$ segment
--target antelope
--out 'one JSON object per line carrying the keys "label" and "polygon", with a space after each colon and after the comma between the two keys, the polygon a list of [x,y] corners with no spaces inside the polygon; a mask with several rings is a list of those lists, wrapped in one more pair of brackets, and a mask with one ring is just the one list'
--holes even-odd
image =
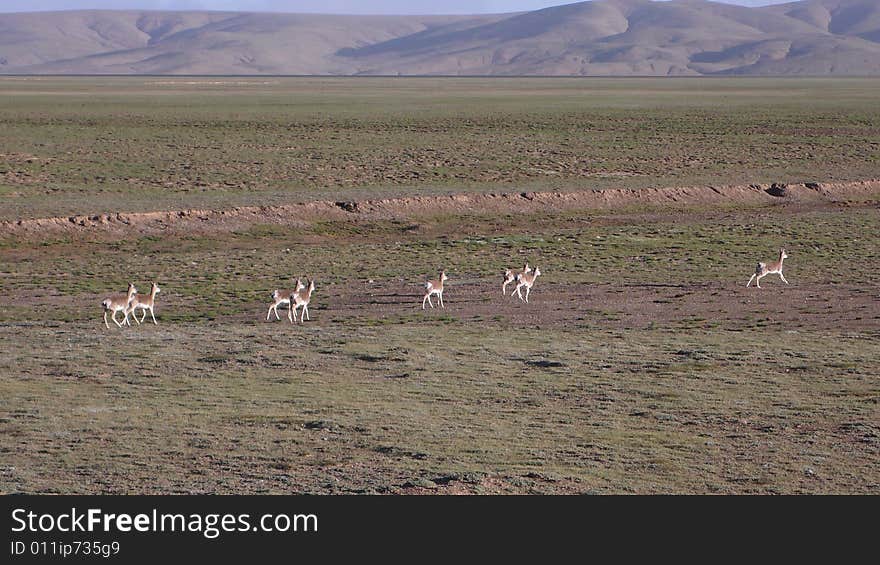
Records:
{"label": "antelope", "polygon": [[505,270],[504,280],[502,286],[502,291],[503,295],[506,295],[506,287],[511,283],[519,280],[522,275],[532,272],[532,270],[526,262],[522,270],[510,269]]}
{"label": "antelope", "polygon": [[[540,268],[536,268],[532,274],[522,274],[519,278],[514,292],[512,292],[511,297],[515,295],[519,296],[520,300],[528,303],[530,291],[536,281],[537,277],[541,275]],[[521,288],[526,287],[525,299],[521,293]]]}
{"label": "antelope", "polygon": [[444,283],[448,278],[445,271],[441,271],[439,279],[433,280],[428,280],[425,284],[426,292],[423,299],[422,308],[425,309],[425,301],[433,308],[435,308],[430,298],[432,294],[437,294],[439,299],[439,303],[441,307],[445,308],[442,297],[444,287]]}
{"label": "antelope", "polygon": [[107,319],[107,313],[112,312],[112,319],[120,329],[122,326],[115,316],[118,311],[127,312],[130,303],[137,292],[137,290],[133,283],[129,283],[127,294],[115,294],[108,297],[102,301],[103,315],[105,325],[109,330],[109,325]]}
{"label": "antelope", "polygon": [[[153,323],[157,324],[154,314],[154,308],[156,295],[162,290],[157,283],[152,282],[150,294],[145,296],[140,294],[135,294],[130,303],[125,315],[124,323],[130,326],[129,315],[131,315],[140,326],[144,320],[149,309]],[[135,313],[137,309],[142,309],[142,316],[139,321]]]}
{"label": "antelope", "polygon": [[785,249],[780,249],[778,261],[767,263],[759,262],[756,267],[754,273],[747,284],[747,288],[755,280],[757,288],[760,288],[760,279],[770,274],[778,274],[785,284],[789,284],[783,274],[783,260],[789,257]]}
{"label": "antelope", "polygon": [[291,307],[288,313],[288,317],[292,324],[296,319],[296,312],[301,305],[303,309],[300,318],[300,322],[303,323],[305,319],[310,319],[308,308],[311,296],[315,289],[315,285],[314,280],[310,279],[308,288],[301,292],[297,291],[293,296],[293,300],[291,302]]}
{"label": "antelope", "polygon": [[269,307],[266,320],[269,321],[270,315],[274,312],[276,320],[280,320],[277,311],[278,306],[288,305],[289,310],[292,306],[292,298],[296,293],[305,288],[305,286],[300,279],[296,279],[296,286],[295,290],[277,290],[273,291],[272,296],[273,303]]}

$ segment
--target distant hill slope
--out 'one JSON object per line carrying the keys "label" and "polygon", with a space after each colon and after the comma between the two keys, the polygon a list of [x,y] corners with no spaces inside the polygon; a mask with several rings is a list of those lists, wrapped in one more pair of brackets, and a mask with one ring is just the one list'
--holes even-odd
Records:
{"label": "distant hill slope", "polygon": [[0,14],[0,74],[172,74],[455,75],[685,75],[738,74],[763,75],[880,75],[880,0],[806,0],[757,9],[697,0],[654,2],[647,0],[594,0],[522,13],[467,16],[351,16],[215,12],[94,11]]}

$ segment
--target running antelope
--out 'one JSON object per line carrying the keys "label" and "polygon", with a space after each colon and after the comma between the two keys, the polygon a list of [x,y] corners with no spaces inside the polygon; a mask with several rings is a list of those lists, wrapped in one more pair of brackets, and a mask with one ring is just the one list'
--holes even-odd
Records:
{"label": "running antelope", "polygon": [[433,308],[435,307],[430,298],[432,294],[437,294],[439,299],[439,303],[441,307],[445,308],[442,297],[444,287],[444,283],[448,278],[445,271],[441,271],[439,279],[433,280],[428,280],[425,284],[426,293],[425,293],[422,306],[424,311],[426,301]]}
{"label": "running antelope", "polygon": [[504,280],[502,286],[502,291],[503,295],[506,295],[506,288],[510,283],[517,282],[522,275],[532,272],[532,270],[526,262],[522,270],[511,269],[505,270]]}
{"label": "running antelope", "polygon": [[[154,314],[155,299],[157,294],[162,291],[158,284],[154,282],[151,285],[150,295],[135,294],[130,303],[125,315],[124,323],[130,326],[129,315],[140,325],[144,320],[149,309],[153,323],[157,324]],[[142,309],[142,316],[139,321],[135,313],[137,309]]]}
{"label": "running antelope", "polygon": [[118,327],[123,327],[116,317],[116,313],[120,311],[127,312],[130,303],[137,292],[137,290],[133,283],[129,283],[127,294],[115,294],[108,297],[102,301],[103,315],[105,325],[109,330],[109,325],[107,319],[107,313],[112,312],[112,318]]}
{"label": "running antelope", "polygon": [[[514,292],[512,292],[511,297],[515,295],[519,296],[520,300],[528,303],[530,291],[537,279],[541,274],[540,268],[535,268],[534,272],[530,274],[527,273],[520,276],[518,280],[517,285]],[[525,299],[521,293],[521,288],[526,287]]]}
{"label": "running antelope", "polygon": [[752,276],[747,284],[748,288],[752,282],[755,281],[758,288],[760,288],[760,279],[770,274],[778,274],[785,284],[789,284],[783,274],[783,260],[789,257],[785,250],[780,248],[778,261],[767,263],[759,262],[756,267],[755,272]]}
{"label": "running antelope", "polygon": [[292,307],[292,297],[301,290],[305,288],[305,286],[300,279],[296,279],[296,290],[277,290],[273,291],[272,296],[273,303],[270,306],[267,313],[267,320],[268,322],[273,311],[277,320],[280,320],[277,310],[278,306],[287,305],[289,309]]}
{"label": "running antelope", "polygon": [[315,289],[315,285],[314,280],[310,279],[309,284],[307,289],[294,293],[290,308],[288,313],[288,317],[291,323],[295,322],[297,310],[300,306],[303,308],[300,318],[300,322],[303,323],[305,319],[311,320],[310,319],[308,307],[312,295]]}

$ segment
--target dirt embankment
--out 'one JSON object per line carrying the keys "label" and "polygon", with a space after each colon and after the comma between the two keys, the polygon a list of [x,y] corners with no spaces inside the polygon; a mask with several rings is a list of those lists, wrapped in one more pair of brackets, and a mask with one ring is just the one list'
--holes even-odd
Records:
{"label": "dirt embankment", "polygon": [[856,204],[874,201],[880,193],[880,179],[844,183],[760,184],[716,187],[707,186],[637,189],[612,189],[570,192],[534,192],[491,194],[460,194],[441,196],[421,196],[359,201],[317,201],[270,207],[240,207],[220,210],[198,209],[136,213],[119,212],[103,214],[16,220],[0,222],[0,235],[30,235],[38,237],[69,233],[88,232],[152,234],[166,232],[211,232],[236,230],[255,223],[300,226],[317,221],[350,219],[371,220],[414,218],[447,214],[465,215],[479,213],[527,213],[574,210],[619,210],[636,207],[680,207],[710,205],[732,205],[757,206],[784,203],[841,203]]}

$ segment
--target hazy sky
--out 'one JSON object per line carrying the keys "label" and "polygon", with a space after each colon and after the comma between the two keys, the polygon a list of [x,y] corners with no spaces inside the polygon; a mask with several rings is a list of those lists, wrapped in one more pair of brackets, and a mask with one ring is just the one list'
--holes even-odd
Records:
{"label": "hazy sky", "polygon": [[[452,13],[497,13],[537,9],[572,2],[570,0],[388,0],[0,0],[0,12],[88,9],[150,9],[173,10],[217,10],[338,13],[361,14],[429,14]],[[780,3],[792,0],[721,0],[728,3],[753,6]]]}

